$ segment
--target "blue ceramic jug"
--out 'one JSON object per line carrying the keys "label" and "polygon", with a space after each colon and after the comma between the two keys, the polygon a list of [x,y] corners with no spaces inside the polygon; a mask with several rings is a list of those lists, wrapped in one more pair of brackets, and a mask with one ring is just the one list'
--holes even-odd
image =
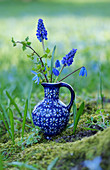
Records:
{"label": "blue ceramic jug", "polygon": [[[69,116],[71,107],[73,103],[75,96],[75,94],[73,89],[69,84],[62,82],[58,82],[60,83],[42,83],[42,85],[44,88],[44,90],[45,96],[43,100],[35,106],[33,112],[32,110],[32,115],[33,121],[35,125],[40,127],[44,133],[44,135],[49,136],[53,136],[58,134],[63,130],[64,130],[69,120]],[[69,105],[66,106],[64,103],[59,100],[59,91],[60,87],[66,87],[70,90],[71,94],[71,100],[69,104]]]}

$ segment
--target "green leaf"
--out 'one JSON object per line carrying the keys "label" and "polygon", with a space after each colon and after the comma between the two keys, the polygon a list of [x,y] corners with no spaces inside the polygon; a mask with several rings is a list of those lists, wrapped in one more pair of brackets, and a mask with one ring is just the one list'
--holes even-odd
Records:
{"label": "green leaf", "polygon": [[12,38],[11,42],[13,43],[13,46],[16,46],[16,44],[13,37]]}
{"label": "green leaf", "polygon": [[77,110],[77,107],[75,101],[73,104],[73,112],[74,122],[75,122]]}
{"label": "green leaf", "polygon": [[14,122],[13,113],[11,109],[9,108],[8,107],[9,111],[10,119],[11,128],[12,138],[13,144],[15,144],[14,137]]}
{"label": "green leaf", "polygon": [[26,45],[23,45],[22,47],[23,51],[26,50]]}
{"label": "green leaf", "polygon": [[38,63],[39,61],[40,63],[39,58],[36,59]]}
{"label": "green leaf", "polygon": [[77,112],[74,124],[73,133],[74,134],[78,124],[80,117],[83,113],[84,107],[84,103],[83,101],[79,108],[78,112]]}
{"label": "green leaf", "polygon": [[41,73],[38,73],[38,77],[42,76],[41,75]]}
{"label": "green leaf", "polygon": [[25,41],[28,41],[29,39],[28,35],[25,39]]}
{"label": "green leaf", "polygon": [[1,117],[6,128],[8,132],[10,137],[12,138],[12,136],[8,126],[7,125],[4,119],[3,114],[0,113],[1,115]]}
{"label": "green leaf", "polygon": [[54,58],[54,56],[56,48],[56,44],[53,49],[51,61],[51,70],[50,68],[51,72],[51,83],[52,81],[52,75],[53,71],[52,73],[53,68]]}
{"label": "green leaf", "polygon": [[25,107],[23,119],[22,132],[22,139],[24,135],[25,124],[27,115],[28,107],[28,100],[27,98],[25,105]]}
{"label": "green leaf", "polygon": [[1,103],[0,106],[4,115],[5,118],[7,122],[8,126],[10,126],[9,118],[7,113],[3,105]]}
{"label": "green leaf", "polygon": [[27,54],[27,57],[33,60],[34,58],[33,54],[29,54],[31,55]]}
{"label": "green leaf", "polygon": [[34,67],[31,68],[33,69],[31,70],[36,71],[36,68]]}
{"label": "green leaf", "polygon": [[32,61],[34,58],[35,57],[31,57]]}
{"label": "green leaf", "polygon": [[45,71],[45,67],[41,67],[41,70],[44,71]]}
{"label": "green leaf", "polygon": [[32,114],[30,113],[32,112],[31,107],[30,101],[32,90],[32,84],[33,84],[31,80],[28,92],[28,105],[29,111],[30,119],[32,123],[33,126]]}
{"label": "green leaf", "polygon": [[45,51],[46,53],[50,53],[50,50],[47,46],[47,49]]}
{"label": "green leaf", "polygon": [[83,129],[87,130],[96,131],[100,131],[97,129],[87,127],[83,127]]}
{"label": "green leaf", "polygon": [[44,65],[46,68],[47,64],[47,63],[45,63]]}
{"label": "green leaf", "polygon": [[14,48],[16,45],[16,43],[13,43]]}
{"label": "green leaf", "polygon": [[43,58],[47,58],[47,54],[45,54],[41,57]]}
{"label": "green leaf", "polygon": [[20,43],[24,46],[22,46],[23,51],[26,50],[26,43],[27,42],[23,41]]}
{"label": "green leaf", "polygon": [[15,43],[13,36],[11,42],[14,43]]}
{"label": "green leaf", "polygon": [[25,41],[21,41],[22,46],[23,45],[26,45],[26,42]]}
{"label": "green leaf", "polygon": [[27,54],[27,57],[30,58],[31,58],[31,55]]}
{"label": "green leaf", "polygon": [[3,159],[1,153],[0,154],[0,169],[3,170],[4,170]]}
{"label": "green leaf", "polygon": [[52,170],[52,169],[55,165],[57,162],[59,158],[57,156],[50,164],[47,168],[47,170]]}
{"label": "green leaf", "polygon": [[50,67],[48,65],[47,70],[48,71],[50,71]]}
{"label": "green leaf", "polygon": [[32,170],[37,170],[37,168],[36,168],[31,165],[25,164],[27,163],[19,162],[12,162],[7,164],[13,166],[17,167],[24,168]]}
{"label": "green leaf", "polygon": [[37,70],[41,69],[41,65],[39,64],[37,64],[36,68],[37,66]]}
{"label": "green leaf", "polygon": [[42,72],[45,74],[47,74],[47,71]]}
{"label": "green leaf", "polygon": [[52,56],[53,55],[48,55],[48,58],[51,58]]}
{"label": "green leaf", "polygon": [[9,94],[7,90],[6,93],[7,97],[11,100],[10,101],[14,106],[18,112],[21,118],[22,118],[22,115],[17,105],[13,99]]}
{"label": "green leaf", "polygon": [[27,46],[28,44],[30,47],[31,43],[32,42],[27,42]]}

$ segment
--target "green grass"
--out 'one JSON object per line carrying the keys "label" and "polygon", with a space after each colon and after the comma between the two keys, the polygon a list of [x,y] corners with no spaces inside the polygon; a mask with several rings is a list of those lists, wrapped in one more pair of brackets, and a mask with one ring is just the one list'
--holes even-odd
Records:
{"label": "green grass", "polygon": [[[77,128],[78,123],[80,118],[83,113],[84,109],[84,102],[82,102],[80,106],[78,112],[75,104],[74,102],[73,108],[73,112],[74,124],[73,133],[74,135]],[[75,111],[74,108],[74,104],[75,106]]]}
{"label": "green grass", "polygon": [[[110,22],[109,18],[110,14],[109,7],[110,3],[105,1],[99,3],[93,2],[80,3],[76,1],[72,2],[65,3],[59,2],[50,2],[34,1],[26,3],[22,2],[17,2],[11,1],[10,3],[6,2],[1,2],[0,7],[0,44],[1,48],[0,59],[0,63],[1,73],[0,71],[1,88],[5,89],[7,88],[11,91],[15,90],[15,94],[18,92],[22,97],[27,95],[27,94],[32,76],[30,72],[32,65],[31,61],[26,57],[27,52],[22,53],[21,47],[13,48],[11,42],[12,35],[16,40],[20,40],[24,39],[28,34],[34,48],[36,48],[39,53],[42,54],[41,44],[38,41],[35,36],[36,26],[38,18],[43,18],[45,22],[46,27],[49,33],[49,40],[45,43],[52,49],[56,44],[57,48],[56,57],[60,58],[70,51],[73,47],[78,49],[77,55],[75,57],[75,61],[70,70],[74,69],[73,70],[79,66],[84,65],[88,68],[88,77],[83,79],[78,77],[78,72],[66,80],[69,82],[72,77],[73,79],[70,84],[74,85],[76,91],[80,92],[84,89],[87,89],[87,91],[93,91],[98,89],[99,79],[97,72],[97,64],[99,61],[102,65],[104,86],[103,89],[107,90],[109,86],[108,81],[109,76],[108,72],[109,72],[110,53],[109,49],[110,41],[109,42],[110,34]],[[65,74],[69,72],[67,68],[64,73]],[[78,85],[80,80],[80,86]]]}
{"label": "green grass", "polygon": [[15,144],[14,137],[14,119],[12,110],[9,108],[10,119],[11,131],[12,138],[13,144]]}
{"label": "green grass", "polygon": [[22,129],[22,138],[23,140],[25,126],[26,119],[27,115],[28,105],[28,100],[26,100],[25,107],[23,120]]}

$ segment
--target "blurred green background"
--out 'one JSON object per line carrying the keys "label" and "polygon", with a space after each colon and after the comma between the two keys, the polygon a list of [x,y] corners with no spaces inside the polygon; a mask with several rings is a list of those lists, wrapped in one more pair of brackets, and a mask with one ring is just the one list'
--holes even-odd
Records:
{"label": "blurred green background", "polygon": [[76,94],[82,96],[84,99],[88,97],[93,95],[96,97],[98,96],[100,83],[99,74],[99,64],[102,74],[103,92],[105,96],[109,96],[110,76],[110,1],[108,0],[43,0],[0,0],[0,102],[2,103],[5,99],[4,95],[6,90],[14,96],[20,99],[25,99],[29,94],[32,87],[32,94],[39,96],[40,94],[41,86],[38,85],[32,82],[32,77],[31,70],[33,65],[26,55],[31,52],[27,49],[24,53],[20,45],[14,48],[12,47],[11,38],[12,36],[16,40],[24,40],[28,35],[32,44],[32,45],[41,56],[43,53],[40,42],[37,40],[36,35],[37,22],[39,18],[43,18],[48,34],[48,41],[45,42],[45,46],[51,49],[56,45],[57,47],[56,53],[55,55],[57,59],[61,59],[66,54],[73,48],[77,48],[78,50],[75,56],[74,62],[72,66],[65,69],[62,75],[62,77],[67,74],[74,70],[83,65],[87,68],[88,73],[88,77],[79,77],[78,72],[64,80],[73,86],[76,92]]}

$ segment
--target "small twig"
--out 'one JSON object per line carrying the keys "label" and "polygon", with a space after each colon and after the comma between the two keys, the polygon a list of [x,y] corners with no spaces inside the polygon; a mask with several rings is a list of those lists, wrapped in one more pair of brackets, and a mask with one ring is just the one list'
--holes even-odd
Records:
{"label": "small twig", "polygon": [[[44,64],[41,57],[40,56],[31,46],[27,45],[25,46],[29,48],[34,52],[32,53],[34,53],[38,56],[42,65],[43,68],[44,66]],[[48,81],[47,76],[44,74],[44,76],[46,80],[47,83]],[[14,43],[18,43],[22,44],[22,42],[18,41]],[[45,70],[44,69],[44,71],[45,71]]]}
{"label": "small twig", "polygon": [[[31,46],[27,45],[25,46],[29,48],[40,58],[42,58],[40,56]],[[22,42],[18,41],[14,43],[18,43],[22,44]]]}
{"label": "small twig", "polygon": [[84,66],[81,67],[74,71],[69,74],[59,81],[60,82],[69,76],[82,68]]}

